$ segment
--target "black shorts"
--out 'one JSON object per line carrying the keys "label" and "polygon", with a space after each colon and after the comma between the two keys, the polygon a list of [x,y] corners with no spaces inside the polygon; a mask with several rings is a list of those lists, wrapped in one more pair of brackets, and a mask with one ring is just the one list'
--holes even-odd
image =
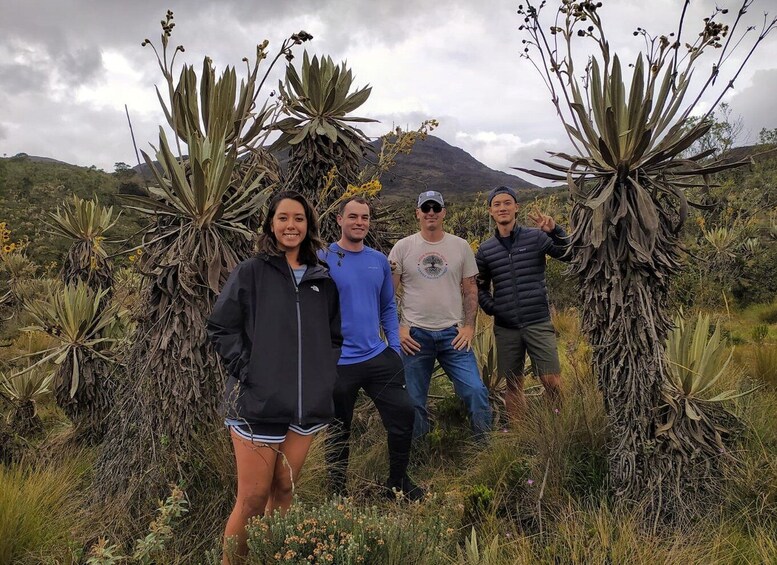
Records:
{"label": "black shorts", "polygon": [[288,423],[249,424],[239,420],[227,419],[224,424],[239,437],[253,442],[266,443],[282,443],[286,438],[288,430],[300,435],[312,435],[326,428],[329,424],[321,424],[299,425]]}

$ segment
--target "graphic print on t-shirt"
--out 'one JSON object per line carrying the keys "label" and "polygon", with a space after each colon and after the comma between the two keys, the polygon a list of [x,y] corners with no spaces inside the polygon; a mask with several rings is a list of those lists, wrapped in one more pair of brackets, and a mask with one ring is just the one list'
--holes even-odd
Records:
{"label": "graphic print on t-shirt", "polygon": [[448,270],[448,264],[445,258],[441,254],[434,252],[429,252],[420,257],[417,265],[418,269],[422,276],[429,279],[437,279],[444,275]]}

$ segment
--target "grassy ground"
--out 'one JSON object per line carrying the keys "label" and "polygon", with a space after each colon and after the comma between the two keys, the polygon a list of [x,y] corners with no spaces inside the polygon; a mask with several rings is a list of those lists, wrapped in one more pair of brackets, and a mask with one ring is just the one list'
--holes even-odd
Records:
{"label": "grassy ground", "polygon": [[[350,470],[350,500],[333,500],[328,497],[321,439],[317,438],[297,488],[298,508],[285,519],[277,517],[254,524],[254,562],[310,562],[361,563],[460,563],[464,564],[539,563],[777,563],[777,390],[774,376],[777,321],[769,318],[776,306],[758,306],[736,314],[720,314],[731,341],[737,344],[723,387],[757,391],[733,401],[729,408],[747,422],[747,430],[728,473],[728,479],[706,516],[669,528],[647,526],[640,520],[639,510],[619,511],[608,497],[606,448],[608,439],[604,410],[590,366],[590,351],[580,335],[577,317],[570,311],[557,316],[566,401],[558,412],[548,407],[537,393],[536,382],[528,378],[529,408],[524,424],[509,430],[497,429],[485,450],[470,444],[462,410],[444,377],[435,379],[432,394],[437,428],[414,448],[411,475],[430,492],[424,502],[412,504],[382,498],[378,487],[387,474],[385,435],[375,410],[367,403],[358,405]],[[32,442],[22,460],[0,468],[0,563],[80,563],[101,536],[109,536],[108,548],[121,534],[112,527],[121,511],[88,499],[94,453],[69,446],[67,422],[48,400],[40,407],[47,435]],[[233,497],[234,471],[229,442],[221,429],[203,440],[198,458],[203,462],[202,482],[183,486],[189,498],[189,512],[173,522],[173,538],[153,560],[159,563],[216,562],[221,531]],[[753,333],[757,325],[766,325],[766,336]],[[117,554],[131,547],[115,547]]]}

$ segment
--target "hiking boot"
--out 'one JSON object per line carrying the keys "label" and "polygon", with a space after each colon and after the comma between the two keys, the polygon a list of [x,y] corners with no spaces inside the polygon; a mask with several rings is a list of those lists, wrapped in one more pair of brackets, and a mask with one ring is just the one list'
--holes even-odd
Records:
{"label": "hiking boot", "polygon": [[406,475],[400,479],[389,478],[385,485],[386,489],[386,497],[393,498],[403,497],[410,501],[417,501],[423,499],[426,493],[423,488],[417,485]]}

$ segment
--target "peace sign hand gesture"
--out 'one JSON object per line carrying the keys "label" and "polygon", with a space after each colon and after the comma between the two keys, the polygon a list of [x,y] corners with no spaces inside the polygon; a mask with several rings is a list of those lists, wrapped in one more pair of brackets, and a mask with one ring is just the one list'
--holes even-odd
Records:
{"label": "peace sign hand gesture", "polygon": [[548,233],[552,232],[556,225],[556,223],[552,216],[544,214],[537,209],[535,209],[528,213],[528,217],[541,229],[545,232]]}

